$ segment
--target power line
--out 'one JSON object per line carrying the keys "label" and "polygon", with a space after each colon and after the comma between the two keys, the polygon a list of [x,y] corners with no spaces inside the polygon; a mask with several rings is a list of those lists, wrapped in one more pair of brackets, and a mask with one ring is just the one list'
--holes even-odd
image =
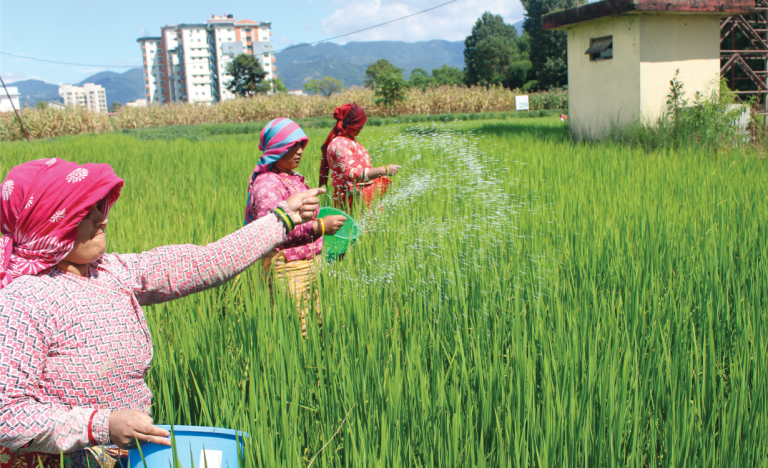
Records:
{"label": "power line", "polygon": [[43,62],[57,64],[79,66],[97,67],[108,68],[136,68],[141,66],[139,65],[128,66],[110,65],[103,65],[83,64],[64,62],[53,61],[47,60],[24,56],[12,54],[4,52],[0,52],[0,54],[30,60]]}
{"label": "power line", "polygon": [[456,2],[460,0],[451,0],[444,3],[418,12],[399,18],[382,23],[355,31],[332,37],[309,43],[302,44],[281,49],[273,52],[275,53],[316,44],[333,40],[366,31],[383,26],[409,18],[440,8],[449,4]]}
{"label": "power line", "polygon": [[[415,13],[392,20],[355,31],[317,41],[284,48],[271,52],[276,54],[280,52],[317,44],[356,34],[400,21],[409,18],[428,12],[459,1],[460,0],[451,0],[441,4]],[[4,52],[0,52],[0,54],[24,59],[48,63],[77,66],[99,67],[106,68],[136,68],[140,65],[129,66],[111,65],[105,65],[83,64],[64,62],[53,61],[24,56],[12,54]]]}

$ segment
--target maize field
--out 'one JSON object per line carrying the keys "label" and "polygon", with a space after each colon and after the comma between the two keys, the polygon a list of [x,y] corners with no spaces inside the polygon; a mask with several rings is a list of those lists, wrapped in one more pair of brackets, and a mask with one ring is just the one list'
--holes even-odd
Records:
{"label": "maize field", "polygon": [[[423,90],[409,88],[406,101],[390,108],[374,104],[373,92],[369,89],[352,89],[327,98],[322,96],[260,95],[251,98],[226,101],[213,105],[195,104],[176,104],[141,108],[133,107],[122,107],[112,119],[105,114],[74,107],[65,110],[43,109],[27,109],[22,112],[22,119],[32,140],[87,133],[98,133],[159,126],[237,123],[259,121],[265,122],[280,116],[296,119],[331,116],[335,108],[347,102],[356,102],[365,108],[370,117],[379,117],[424,114],[434,115],[459,113],[506,112],[515,110],[515,97],[519,92],[497,87],[472,87],[444,86]],[[567,109],[567,93],[563,90],[530,94],[530,110]],[[12,113],[0,114],[0,141],[20,140],[25,138],[18,123],[17,117]]]}
{"label": "maize field", "polygon": [[[402,163],[391,190],[374,209],[353,212],[364,233],[343,260],[323,266],[319,281],[323,327],[311,323],[303,340],[294,303],[278,289],[272,302],[258,263],[224,286],[145,309],[156,351],[147,379],[154,395],[152,414],[156,422],[226,427],[246,431],[244,467],[659,467],[768,467],[768,170],[759,155],[739,150],[704,155],[694,147],[653,152],[607,143],[573,143],[563,122],[552,118],[388,125],[364,129],[360,137],[376,164]],[[2,143],[2,175],[21,161],[52,157],[110,164],[127,183],[109,218],[108,250],[132,253],[171,243],[207,244],[242,226],[248,179],[259,156],[257,131],[247,134],[211,136],[203,139],[140,139],[128,134],[84,135],[49,141]],[[308,129],[310,141],[298,170],[316,185],[323,130]]]}

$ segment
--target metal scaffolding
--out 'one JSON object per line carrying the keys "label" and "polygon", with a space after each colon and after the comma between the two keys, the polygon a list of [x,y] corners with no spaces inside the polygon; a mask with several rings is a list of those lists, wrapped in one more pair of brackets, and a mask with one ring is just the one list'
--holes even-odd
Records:
{"label": "metal scaffolding", "polygon": [[742,101],[754,96],[756,115],[764,115],[768,122],[768,0],[755,0],[755,14],[747,15],[729,16],[721,21],[721,75],[727,79],[729,86]]}

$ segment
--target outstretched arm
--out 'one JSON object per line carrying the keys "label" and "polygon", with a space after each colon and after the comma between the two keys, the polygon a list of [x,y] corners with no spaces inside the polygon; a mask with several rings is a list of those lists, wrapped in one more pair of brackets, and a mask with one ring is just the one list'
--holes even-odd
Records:
{"label": "outstretched arm", "polygon": [[395,175],[401,167],[393,164],[380,167],[370,167],[369,161],[370,157],[364,148],[345,138],[336,138],[329,147],[328,152],[332,155],[331,160],[336,169],[344,180],[351,183],[362,182],[375,179],[385,175]]}
{"label": "outstretched arm", "polygon": [[[114,260],[120,262],[127,272],[126,280],[132,287],[142,306],[172,300],[222,284],[246,269],[287,238],[284,224],[273,213],[251,223],[218,241],[205,246],[185,245],[164,246],[139,254],[114,255]],[[316,195],[324,193],[324,189],[314,189],[291,196],[283,205],[297,223],[311,220],[319,202]]]}
{"label": "outstretched arm", "polygon": [[[249,209],[255,219],[260,219],[265,216],[281,202],[289,198],[290,194],[284,183],[280,182],[279,178],[271,174],[267,174],[259,177],[254,181],[250,191],[249,203],[250,203]],[[296,227],[293,231],[290,232],[286,240],[286,244],[291,245],[301,245],[310,243],[316,240],[320,237],[320,229],[317,221],[312,221]]]}

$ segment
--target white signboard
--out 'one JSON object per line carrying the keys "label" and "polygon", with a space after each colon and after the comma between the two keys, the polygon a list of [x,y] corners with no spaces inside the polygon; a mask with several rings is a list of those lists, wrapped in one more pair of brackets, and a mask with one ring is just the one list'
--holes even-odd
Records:
{"label": "white signboard", "polygon": [[516,96],[515,98],[516,106],[516,110],[519,111],[523,110],[528,111],[529,109],[529,97],[526,95],[522,95],[520,96]]}

